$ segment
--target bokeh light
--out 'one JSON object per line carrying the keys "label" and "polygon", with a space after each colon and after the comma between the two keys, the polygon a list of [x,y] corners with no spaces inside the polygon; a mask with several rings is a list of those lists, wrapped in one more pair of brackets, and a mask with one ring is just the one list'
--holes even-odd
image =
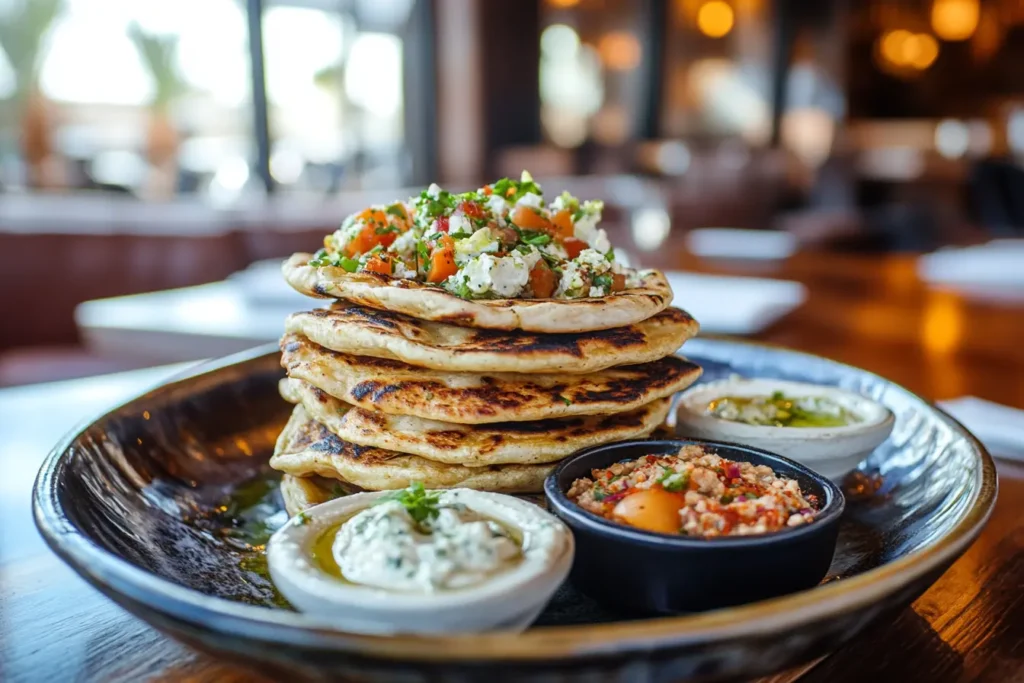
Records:
{"label": "bokeh light", "polygon": [[728,34],[734,26],[734,12],[731,6],[722,0],[709,0],[700,7],[697,14],[697,26],[704,35],[714,38],[721,38]]}
{"label": "bokeh light", "polygon": [[598,50],[602,60],[606,67],[612,70],[623,71],[631,70],[637,67],[641,60],[641,47],[637,38],[631,33],[623,31],[615,31],[605,34],[599,41]]}
{"label": "bokeh light", "polygon": [[934,0],[931,12],[931,20],[932,28],[939,37],[948,41],[961,41],[969,39],[978,28],[981,10],[979,0]]}

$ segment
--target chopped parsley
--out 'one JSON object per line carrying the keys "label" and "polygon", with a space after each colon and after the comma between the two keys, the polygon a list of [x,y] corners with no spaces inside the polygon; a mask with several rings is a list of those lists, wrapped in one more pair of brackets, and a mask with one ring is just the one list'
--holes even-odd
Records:
{"label": "chopped parsley", "polygon": [[663,473],[657,482],[666,490],[670,492],[680,492],[687,488],[689,484],[689,472],[680,473],[669,467],[662,465]]}
{"label": "chopped parsley", "polygon": [[430,492],[425,490],[422,482],[413,482],[409,487],[387,494],[379,499],[378,504],[391,501],[399,502],[418,526],[425,530],[429,529],[423,525],[430,520],[436,519],[439,513],[438,501],[440,495],[436,492]]}
{"label": "chopped parsley", "polygon": [[528,230],[520,230],[521,240],[524,244],[535,246],[540,246],[548,244],[552,241],[552,237],[546,233]]}

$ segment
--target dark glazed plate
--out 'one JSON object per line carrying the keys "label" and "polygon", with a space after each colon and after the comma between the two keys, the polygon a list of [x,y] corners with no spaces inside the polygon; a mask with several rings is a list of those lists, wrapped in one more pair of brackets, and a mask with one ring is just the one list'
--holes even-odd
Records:
{"label": "dark glazed plate", "polygon": [[[587,595],[617,611],[632,614],[666,614],[701,611],[753,602],[812,588],[825,577],[832,562],[845,500],[839,488],[830,480],[793,461],[757,448],[727,443],[695,440],[633,440],[593,447],[569,457],[545,480],[545,491],[550,509],[572,529],[576,543],[576,555],[570,580]],[[796,480],[805,493],[814,495],[821,503],[813,523],[764,535],[707,539],[653,533],[616,523],[583,509],[564,495],[574,481],[596,469],[649,455],[671,455],[690,444],[700,445],[723,458],[771,467],[776,474]]]}
{"label": "dark glazed plate", "polygon": [[763,675],[825,653],[853,637],[870,622],[909,604],[955,560],[979,533],[995,502],[995,466],[977,441],[951,418],[906,390],[870,373],[814,356],[742,343],[697,338],[686,344],[687,356],[704,366],[706,380],[736,374],[837,385],[864,394],[892,409],[898,421],[891,437],[867,459],[848,493],[835,556],[823,585],[780,598],[692,615],[631,620],[609,614],[568,585],[555,597],[535,627],[518,636],[476,635],[431,638],[359,636],[320,628],[286,606],[266,578],[261,544],[283,515],[266,462],[290,408],[278,397],[276,383],[281,375],[276,348],[267,347],[206,366],[113,410],[62,440],[45,463],[33,492],[36,522],[50,546],[90,583],[140,618],[186,642],[290,680],[336,677],[390,681],[488,680],[673,681],[697,676],[703,681]]}

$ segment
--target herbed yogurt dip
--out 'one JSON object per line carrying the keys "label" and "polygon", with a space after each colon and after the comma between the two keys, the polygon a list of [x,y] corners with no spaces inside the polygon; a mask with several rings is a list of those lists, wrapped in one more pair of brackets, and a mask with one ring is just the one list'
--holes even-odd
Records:
{"label": "herbed yogurt dip", "polygon": [[414,485],[358,513],[342,525],[333,543],[333,555],[345,579],[354,583],[397,591],[424,592],[471,587],[515,566],[522,558],[522,550],[508,529],[458,500],[459,496],[441,492],[428,492],[420,485]]}

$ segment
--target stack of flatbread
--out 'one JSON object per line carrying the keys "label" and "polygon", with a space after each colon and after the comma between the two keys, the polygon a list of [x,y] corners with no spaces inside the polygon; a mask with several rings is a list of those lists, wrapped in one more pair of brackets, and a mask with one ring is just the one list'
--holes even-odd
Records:
{"label": "stack of flatbread", "polygon": [[558,461],[585,447],[649,435],[666,419],[671,397],[698,379],[701,368],[674,353],[699,327],[684,310],[668,307],[673,293],[661,273],[646,273],[642,286],[595,299],[466,299],[414,281],[308,265],[310,254],[296,254],[283,266],[287,281],[302,293],[336,300],[328,307],[291,315],[281,342],[282,362],[288,376],[280,382],[281,395],[296,406],[278,442],[270,465],[285,473],[282,489],[290,514],[351,490],[398,489],[419,481],[428,488],[464,487],[506,493],[537,493]]}

